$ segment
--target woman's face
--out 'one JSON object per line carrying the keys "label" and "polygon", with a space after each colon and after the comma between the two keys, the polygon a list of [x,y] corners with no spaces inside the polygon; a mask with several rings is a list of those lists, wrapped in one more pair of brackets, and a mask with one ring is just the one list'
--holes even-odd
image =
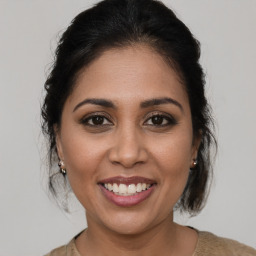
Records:
{"label": "woman's face", "polygon": [[75,194],[86,210],[88,225],[97,225],[124,234],[135,234],[151,228],[168,219],[174,206],[180,197],[186,184],[190,167],[197,153],[198,142],[193,144],[193,135],[190,108],[186,92],[175,71],[166,64],[160,55],[145,46],[134,46],[125,48],[108,50],[85,69],[80,75],[72,93],[65,103],[62,115],[61,127],[57,134],[57,145],[59,157],[64,161],[70,183]]}

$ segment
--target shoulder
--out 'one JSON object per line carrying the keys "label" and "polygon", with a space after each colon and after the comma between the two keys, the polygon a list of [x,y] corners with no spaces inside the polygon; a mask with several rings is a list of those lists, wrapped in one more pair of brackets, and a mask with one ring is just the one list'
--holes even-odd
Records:
{"label": "shoulder", "polygon": [[194,256],[201,256],[205,255],[212,256],[232,256],[256,256],[256,250],[250,247],[240,243],[231,239],[230,239],[219,237],[209,232],[202,232],[198,231],[199,236],[198,241],[198,242]]}
{"label": "shoulder", "polygon": [[53,250],[49,253],[44,256],[80,256],[80,255],[77,250],[75,244],[75,238],[73,238],[68,244],[57,248]]}

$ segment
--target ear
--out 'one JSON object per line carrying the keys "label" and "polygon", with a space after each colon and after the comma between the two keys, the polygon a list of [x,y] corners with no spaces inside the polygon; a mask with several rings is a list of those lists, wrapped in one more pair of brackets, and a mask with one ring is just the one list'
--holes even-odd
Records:
{"label": "ear", "polygon": [[55,136],[55,140],[57,152],[57,154],[60,160],[64,160],[64,157],[62,147],[61,139],[60,130],[57,124],[55,124],[54,127]]}
{"label": "ear", "polygon": [[199,148],[201,143],[202,137],[202,132],[201,130],[196,134],[194,135],[192,147],[191,156],[191,160],[196,160],[197,158]]}

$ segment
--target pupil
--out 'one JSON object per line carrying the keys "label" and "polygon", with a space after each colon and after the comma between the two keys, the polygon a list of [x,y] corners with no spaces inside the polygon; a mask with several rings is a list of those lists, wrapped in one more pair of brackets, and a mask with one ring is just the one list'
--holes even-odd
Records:
{"label": "pupil", "polygon": [[97,116],[95,117],[94,118],[93,116],[92,121],[95,125],[99,125],[103,124],[104,119],[102,118],[104,117]]}
{"label": "pupil", "polygon": [[157,125],[161,125],[163,121],[163,117],[159,116],[154,116],[152,119],[152,123]]}

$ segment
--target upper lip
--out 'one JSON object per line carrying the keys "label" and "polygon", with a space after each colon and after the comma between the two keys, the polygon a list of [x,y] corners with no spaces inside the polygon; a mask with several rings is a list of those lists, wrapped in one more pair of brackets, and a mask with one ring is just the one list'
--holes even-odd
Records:
{"label": "upper lip", "polygon": [[97,183],[102,184],[109,184],[107,183],[113,184],[115,183],[119,185],[120,184],[124,184],[128,185],[131,184],[135,184],[142,183],[151,184],[151,185],[156,183],[157,182],[153,180],[148,178],[137,176],[128,177],[118,176],[114,176],[116,177],[112,177],[101,180]]}

